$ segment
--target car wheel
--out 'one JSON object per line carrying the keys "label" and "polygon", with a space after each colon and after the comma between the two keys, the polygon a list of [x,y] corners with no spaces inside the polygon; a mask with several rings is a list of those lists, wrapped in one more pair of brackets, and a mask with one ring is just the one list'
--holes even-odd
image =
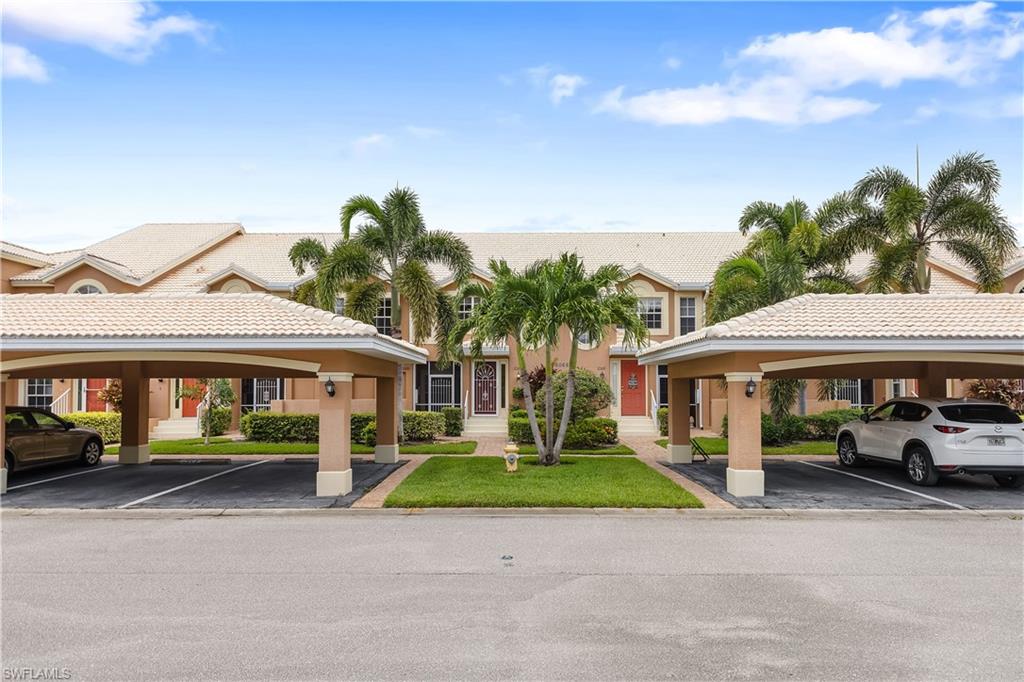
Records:
{"label": "car wheel", "polygon": [[102,453],[102,445],[97,439],[90,439],[85,445],[81,454],[80,461],[85,466],[94,466],[99,463]]}
{"label": "car wheel", "polygon": [[838,458],[841,465],[848,467],[854,467],[859,465],[862,461],[857,452],[856,442],[852,435],[846,434],[839,439],[838,452]]}
{"label": "car wheel", "polygon": [[14,470],[15,466],[15,460],[13,454],[9,452],[5,452],[4,459],[5,467],[9,474]]}
{"label": "car wheel", "polygon": [[908,452],[905,459],[905,466],[908,477],[912,483],[922,486],[931,486],[936,484],[939,478],[939,474],[932,461],[930,454],[927,449],[921,446],[914,446]]}
{"label": "car wheel", "polygon": [[993,477],[998,486],[1002,488],[1017,489],[1024,487],[1024,476],[1020,475],[997,475]]}

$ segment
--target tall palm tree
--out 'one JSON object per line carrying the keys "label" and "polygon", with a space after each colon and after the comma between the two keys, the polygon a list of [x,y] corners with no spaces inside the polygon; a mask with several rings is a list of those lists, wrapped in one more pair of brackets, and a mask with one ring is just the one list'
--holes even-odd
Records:
{"label": "tall palm tree", "polygon": [[996,201],[1001,179],[1000,171],[993,161],[974,151],[954,155],[941,165],[924,188],[897,169],[886,166],[872,169],[855,186],[853,194],[871,210],[871,219],[863,221],[858,234],[860,246],[872,250],[873,258],[868,273],[869,289],[873,291],[910,291],[927,294],[931,285],[927,258],[932,247],[940,245],[966,264],[975,274],[981,291],[997,291],[1001,289],[1003,264],[1016,248],[1015,233]]}
{"label": "tall palm tree", "polygon": [[[516,347],[519,385],[522,389],[533,436],[542,464],[558,464],[571,413],[581,339],[589,336],[589,343],[600,343],[617,325],[623,329],[624,343],[638,346],[648,339],[648,331],[637,313],[637,298],[628,284],[628,276],[620,266],[611,265],[601,266],[589,274],[576,254],[564,254],[556,260],[538,262],[519,272],[514,271],[503,261],[492,261],[490,267],[494,275],[493,286],[470,285],[460,295],[477,295],[482,299],[470,318],[456,326],[450,338],[449,348],[459,348],[467,335],[473,333],[472,347],[474,354],[479,355],[484,344],[513,340]],[[545,354],[545,429],[542,438],[525,361],[525,352],[542,348]],[[553,355],[559,344],[563,328],[568,328],[571,345],[567,372],[566,391],[557,433],[555,429],[554,376]]]}
{"label": "tall palm tree", "polygon": [[[342,237],[329,250],[323,242],[310,238],[299,239],[290,249],[289,257],[299,276],[311,267],[316,273],[311,283],[299,288],[296,295],[326,310],[334,310],[338,295],[345,294],[345,315],[372,324],[383,298],[390,292],[390,328],[392,337],[402,339],[402,299],[408,304],[416,343],[420,343],[432,333],[439,318],[448,315],[445,299],[429,271],[429,265],[441,265],[450,271],[457,282],[465,282],[472,269],[472,256],[466,243],[451,232],[426,229],[420,209],[418,197],[412,189],[396,187],[379,203],[365,195],[356,195],[342,206],[340,216]],[[404,379],[401,366],[396,370],[399,429],[401,434],[401,407]],[[358,217],[366,219],[354,236],[350,234],[352,221]]]}
{"label": "tall palm tree", "polygon": [[[714,324],[805,293],[845,293],[854,291],[853,283],[845,273],[844,264],[848,247],[845,231],[858,215],[857,206],[848,195],[839,194],[826,201],[812,215],[805,203],[795,199],[783,206],[766,202],[754,202],[745,208],[740,219],[740,230],[745,234],[755,231],[745,249],[719,265],[714,277],[707,304],[707,322]],[[773,418],[780,419],[788,413],[805,385],[804,381],[787,379],[765,382]]]}

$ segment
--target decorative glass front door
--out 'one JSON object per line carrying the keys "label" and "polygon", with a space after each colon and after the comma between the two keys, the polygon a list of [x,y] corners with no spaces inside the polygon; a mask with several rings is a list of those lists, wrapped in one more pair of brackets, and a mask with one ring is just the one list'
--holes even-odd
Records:
{"label": "decorative glass front door", "polygon": [[474,398],[474,415],[496,415],[498,402],[497,363],[492,361],[484,361],[475,363],[473,388]]}
{"label": "decorative glass front door", "polygon": [[621,380],[620,384],[621,410],[622,416],[645,416],[646,367],[640,367],[636,360],[622,359],[621,364]]}

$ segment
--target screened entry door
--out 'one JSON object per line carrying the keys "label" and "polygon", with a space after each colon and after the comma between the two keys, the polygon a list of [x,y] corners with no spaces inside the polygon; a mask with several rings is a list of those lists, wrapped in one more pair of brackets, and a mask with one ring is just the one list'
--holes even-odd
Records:
{"label": "screened entry door", "polygon": [[474,408],[474,415],[497,415],[498,396],[497,363],[493,361],[484,361],[475,363],[473,380]]}
{"label": "screened entry door", "polygon": [[242,395],[241,408],[242,412],[270,410],[271,401],[284,398],[283,379],[275,378],[242,379]]}

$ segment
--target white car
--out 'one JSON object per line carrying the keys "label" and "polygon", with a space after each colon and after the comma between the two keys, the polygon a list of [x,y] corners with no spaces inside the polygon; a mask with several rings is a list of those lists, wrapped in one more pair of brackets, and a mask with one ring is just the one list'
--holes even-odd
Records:
{"label": "white car", "polygon": [[876,460],[902,463],[910,480],[917,485],[935,485],[941,476],[960,473],[992,475],[1000,487],[1019,488],[1024,484],[1024,424],[1019,416],[1007,406],[994,402],[960,399],[900,398],[885,403],[869,413],[865,412],[859,420],[845,424],[838,430],[836,444],[840,464],[853,468],[865,460]]}

